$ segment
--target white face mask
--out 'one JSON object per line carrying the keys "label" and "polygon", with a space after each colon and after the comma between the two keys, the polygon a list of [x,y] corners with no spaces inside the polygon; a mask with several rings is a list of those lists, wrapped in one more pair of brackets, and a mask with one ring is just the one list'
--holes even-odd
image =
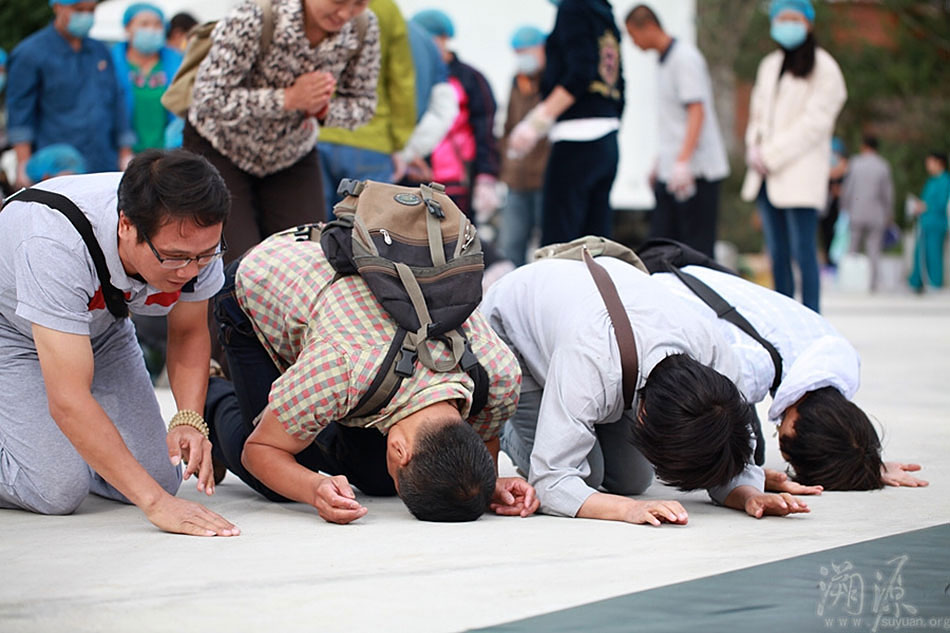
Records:
{"label": "white face mask", "polygon": [[518,73],[530,76],[536,74],[540,69],[540,63],[535,55],[528,53],[521,53],[516,56],[516,69]]}

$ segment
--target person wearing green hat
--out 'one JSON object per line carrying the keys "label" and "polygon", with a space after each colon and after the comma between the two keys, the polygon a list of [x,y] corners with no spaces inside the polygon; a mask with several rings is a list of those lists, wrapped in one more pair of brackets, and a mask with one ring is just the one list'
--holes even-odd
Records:
{"label": "person wearing green hat", "polygon": [[94,18],[95,0],[50,0],[55,18],[51,24],[23,40],[10,54],[7,93],[9,142],[15,147],[18,165],[17,184],[21,186],[30,184],[25,167],[32,153],[54,143],[66,143],[80,150],[90,172],[114,171],[123,168],[131,158],[132,135],[114,71],[112,59],[105,44],[88,37]]}
{"label": "person wearing green hat", "polygon": [[128,119],[135,134],[133,151],[138,152],[151,148],[165,148],[166,127],[178,118],[161,106],[161,98],[181,64],[182,54],[166,45],[163,11],[154,4],[141,2],[130,4],[124,13],[122,22],[128,37],[127,41],[115,44],[112,49],[112,55],[118,81],[123,90],[123,97]]}
{"label": "person wearing green hat", "polygon": [[780,48],[766,56],[759,65],[750,101],[749,122],[746,131],[746,161],[748,168],[741,193],[744,200],[757,202],[767,247],[771,258],[775,289],[788,296],[796,295],[791,260],[795,260],[800,271],[802,304],[818,312],[820,290],[816,235],[819,209],[825,206],[828,193],[832,136],[836,119],[847,98],[845,80],[838,65],[829,53],[817,45],[813,32],[815,13],[811,0],[773,0],[770,5],[771,35]]}

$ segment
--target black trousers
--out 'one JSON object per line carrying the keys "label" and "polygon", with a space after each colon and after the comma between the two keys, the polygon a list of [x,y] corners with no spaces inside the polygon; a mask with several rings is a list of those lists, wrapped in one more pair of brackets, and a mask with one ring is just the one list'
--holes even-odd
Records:
{"label": "black trousers", "polygon": [[541,245],[566,242],[585,235],[595,235],[610,237],[612,233],[613,213],[609,203],[609,195],[616,173],[619,157],[617,132],[612,132],[599,139],[585,142],[560,141],[553,144],[545,174],[543,188]]}
{"label": "black trousers", "polygon": [[[249,472],[240,461],[244,445],[254,428],[253,420],[267,405],[270,388],[280,373],[254,333],[251,323],[238,304],[234,292],[234,276],[240,259],[227,266],[225,284],[214,300],[214,315],[221,343],[227,355],[232,381],[216,378],[210,380],[206,401],[205,419],[210,429],[214,457],[253,489],[272,501],[288,501],[284,497],[272,491]],[[393,482],[386,469],[386,437],[377,430],[345,426],[333,421],[319,433],[312,444],[296,455],[297,462],[311,470],[333,475],[345,475],[350,482],[364,493],[377,496],[391,496],[396,494]]]}
{"label": "black trousers", "polygon": [[713,258],[719,207],[720,180],[712,181],[704,179],[696,179],[696,193],[688,200],[680,202],[667,190],[666,182],[657,181],[654,187],[656,206],[651,216],[650,238],[667,238],[677,240]]}

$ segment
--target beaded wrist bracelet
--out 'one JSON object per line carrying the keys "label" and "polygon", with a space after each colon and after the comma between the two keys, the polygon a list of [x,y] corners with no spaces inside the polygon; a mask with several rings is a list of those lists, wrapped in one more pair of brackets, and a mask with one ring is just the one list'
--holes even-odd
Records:
{"label": "beaded wrist bracelet", "polygon": [[206,440],[209,436],[209,429],[203,417],[197,412],[190,410],[180,410],[172,418],[168,426],[169,431],[179,426],[189,426],[197,430],[205,436]]}

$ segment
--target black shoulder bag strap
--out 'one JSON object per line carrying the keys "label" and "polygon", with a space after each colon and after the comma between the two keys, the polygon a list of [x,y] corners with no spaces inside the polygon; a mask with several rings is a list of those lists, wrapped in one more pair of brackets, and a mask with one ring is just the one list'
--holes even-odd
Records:
{"label": "black shoulder bag strap", "polygon": [[773,362],[775,374],[770,390],[773,397],[782,379],[782,359],[776,348],[758,333],[755,329],[736,309],[705,283],[696,277],[685,272],[670,264],[669,269],[674,274],[695,294],[705,303],[716,312],[717,316],[736,326],[755,340],[767,350]]}
{"label": "black shoulder bag strap", "polygon": [[[774,367],[775,376],[769,392],[773,397],[781,381],[782,375],[782,358],[774,346],[760,335],[750,323],[729,303],[705,283],[696,277],[684,272],[675,266],[668,263],[668,268],[695,294],[711,308],[716,312],[717,316],[731,323],[746,333],[764,347],[771,357]],[[765,442],[758,416],[754,415],[756,421],[752,429],[755,435],[756,441],[754,452],[754,464],[761,466],[765,463]],[[750,408],[754,411],[754,405],[750,404]]]}
{"label": "black shoulder bag strap", "polygon": [[104,300],[110,313],[118,319],[127,318],[129,313],[124,294],[111,284],[111,277],[107,267],[104,254],[94,234],[93,229],[88,219],[70,199],[60,194],[39,189],[30,188],[19,191],[4,202],[4,206],[10,202],[18,201],[39,203],[63,214],[80,234],[93,260],[102,289]]}
{"label": "black shoulder bag strap", "polygon": [[603,299],[613,326],[620,353],[622,369],[622,385],[625,411],[632,407],[639,371],[638,359],[635,341],[631,324],[621,301],[615,285],[604,267],[594,261],[588,250],[584,247],[583,258]]}

